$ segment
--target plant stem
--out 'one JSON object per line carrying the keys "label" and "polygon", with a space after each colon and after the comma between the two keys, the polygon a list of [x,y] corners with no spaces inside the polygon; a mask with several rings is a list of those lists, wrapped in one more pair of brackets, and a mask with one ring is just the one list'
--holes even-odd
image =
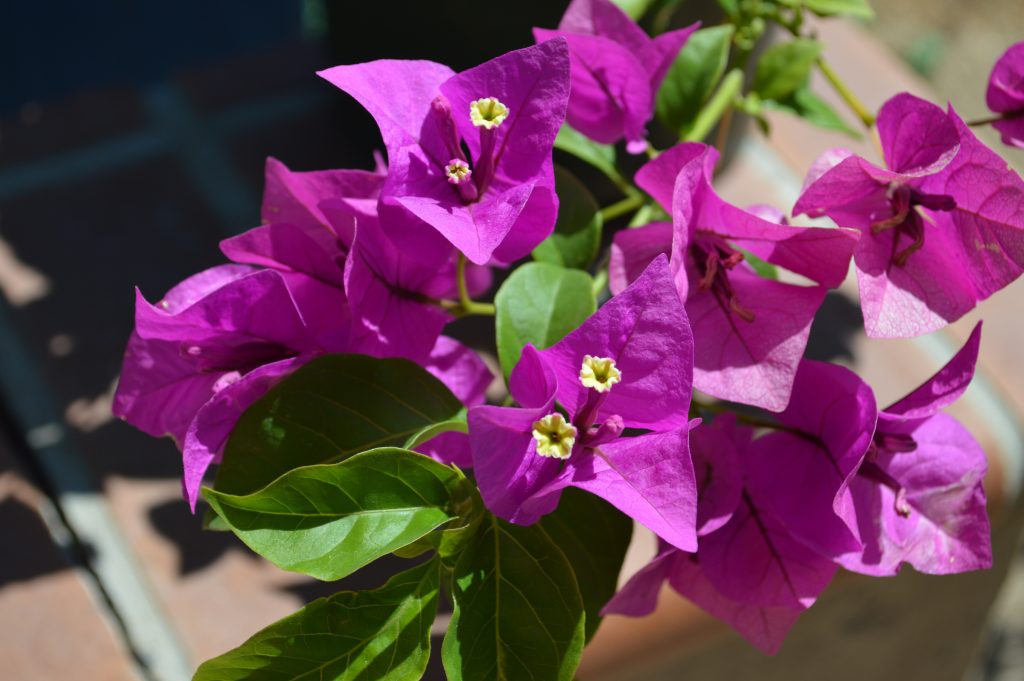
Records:
{"label": "plant stem", "polygon": [[730,71],[723,79],[718,89],[709,101],[698,114],[690,131],[683,137],[684,141],[702,141],[732,105],[735,98],[740,92],[743,82],[743,73],[741,69],[737,68]]}
{"label": "plant stem", "polygon": [[728,136],[733,118],[734,108],[730,107],[723,115],[716,137],[715,145],[720,153],[719,163],[725,154],[725,147],[728,141]]}
{"label": "plant stem", "polygon": [[467,315],[480,315],[491,316],[495,315],[495,308],[493,304],[476,302],[471,299],[468,290],[465,273],[467,261],[465,254],[459,253],[457,264],[457,282],[459,294],[459,300],[458,309],[453,310],[456,314]]}
{"label": "plant stem", "polygon": [[860,101],[856,96],[846,85],[823,57],[818,57],[816,63],[819,69],[835,90],[849,107],[858,117],[866,128],[871,128],[875,122],[875,118]]}
{"label": "plant stem", "polygon": [[594,276],[592,286],[592,291],[595,298],[599,299],[608,285],[609,274],[606,267],[603,267],[598,270]]}
{"label": "plant stem", "polygon": [[460,252],[458,256],[457,265],[457,282],[460,304],[465,308],[472,304],[471,298],[468,292],[465,273],[467,262],[466,256]]}
{"label": "plant stem", "polygon": [[644,198],[639,192],[633,192],[632,194],[623,199],[600,210],[600,214],[604,223],[606,223],[619,217],[628,214],[637,210],[644,204]]}
{"label": "plant stem", "polygon": [[715,414],[721,414],[730,413],[734,414],[738,422],[755,427],[787,432],[793,433],[802,436],[806,436],[806,434],[796,428],[784,425],[774,421],[743,413],[737,412],[720,403],[706,403],[693,399],[691,404],[699,409]]}
{"label": "plant stem", "polygon": [[971,127],[977,127],[987,125],[1004,120],[1011,120],[1020,118],[1024,118],[1024,111],[1020,111],[1018,112],[1011,112],[994,115],[986,118],[977,119],[967,122],[966,124]]}

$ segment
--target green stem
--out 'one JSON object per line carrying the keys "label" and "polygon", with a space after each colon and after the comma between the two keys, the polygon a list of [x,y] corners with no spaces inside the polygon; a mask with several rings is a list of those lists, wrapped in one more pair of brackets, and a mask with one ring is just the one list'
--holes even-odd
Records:
{"label": "green stem", "polygon": [[494,304],[476,302],[472,300],[469,294],[466,279],[466,268],[467,260],[464,254],[459,253],[457,264],[457,281],[459,296],[458,308],[451,310],[458,315],[477,315],[494,316],[496,311]]}
{"label": "green stem", "polygon": [[737,68],[730,71],[723,79],[718,89],[706,105],[701,109],[691,129],[684,137],[684,141],[702,141],[711,131],[725,113],[732,105],[735,98],[740,92],[743,82],[743,73],[741,69]]}
{"label": "green stem", "polygon": [[705,403],[693,398],[691,405],[700,409],[715,414],[733,413],[738,422],[755,427],[787,432],[793,433],[804,437],[804,433],[798,429],[781,424],[775,421],[735,411],[720,403]]}
{"label": "green stem", "polygon": [[619,217],[628,214],[637,210],[643,205],[644,199],[642,195],[635,191],[630,195],[623,199],[600,210],[600,214],[604,223],[606,223]]}
{"label": "green stem", "polygon": [[594,276],[592,286],[592,291],[595,298],[600,298],[608,285],[609,274],[607,268],[602,267]]}
{"label": "green stem", "polygon": [[466,256],[460,252],[457,261],[457,282],[460,304],[465,308],[472,304],[471,298],[468,292],[468,288],[465,274],[467,262]]}
{"label": "green stem", "polygon": [[971,127],[978,127],[987,125],[1004,120],[1012,120],[1022,118],[1024,118],[1024,111],[1012,112],[999,114],[985,118],[977,119],[967,122],[966,124]]}
{"label": "green stem", "polygon": [[845,84],[823,57],[818,57],[816,63],[819,69],[835,90],[849,107],[858,117],[866,128],[871,128],[875,122],[875,118],[866,108],[849,88]]}

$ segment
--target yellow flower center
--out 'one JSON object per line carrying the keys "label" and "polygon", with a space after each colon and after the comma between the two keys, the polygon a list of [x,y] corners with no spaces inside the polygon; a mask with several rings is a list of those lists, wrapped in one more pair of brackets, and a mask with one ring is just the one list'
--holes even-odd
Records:
{"label": "yellow flower center", "polygon": [[445,167],[445,173],[450,184],[458,185],[467,180],[473,174],[467,162],[459,159],[452,159]]}
{"label": "yellow flower center", "polygon": [[509,116],[509,109],[497,99],[492,97],[488,97],[472,101],[470,105],[470,117],[474,126],[479,127],[483,127],[489,130],[497,127]]}
{"label": "yellow flower center", "polygon": [[577,428],[567,423],[562,415],[558,413],[552,413],[533,423],[532,428],[532,434],[537,443],[536,452],[539,456],[561,459],[568,459],[571,453],[577,436]]}
{"label": "yellow flower center", "polygon": [[616,367],[615,361],[610,358],[597,357],[585,355],[579,375],[580,381],[584,387],[593,389],[600,393],[609,391],[611,387],[621,381],[621,373]]}

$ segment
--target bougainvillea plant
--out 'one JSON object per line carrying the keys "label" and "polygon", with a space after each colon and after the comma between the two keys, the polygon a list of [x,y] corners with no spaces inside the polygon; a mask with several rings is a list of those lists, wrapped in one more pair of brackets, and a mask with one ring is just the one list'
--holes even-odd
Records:
{"label": "bougainvillea plant", "polygon": [[[942,411],[968,388],[980,348],[980,325],[944,368],[891,406],[879,407],[870,386],[848,368],[805,358],[810,328],[826,294],[855,270],[868,337],[912,337],[941,329],[1017,278],[1024,269],[1024,183],[970,128],[991,123],[1011,146],[1024,140],[1024,42],[1011,48],[993,70],[986,101],[996,116],[967,125],[954,110],[898,93],[873,116],[830,68],[804,22],[807,15],[871,17],[865,0],[721,0],[724,24],[665,31],[674,1],[572,0],[558,28],[536,28],[534,44],[460,73],[434,62],[385,60],[330,68],[318,74],[362,104],[378,123],[388,158],[374,169],[297,172],[268,159],[261,226],[221,243],[228,263],[192,276],[151,304],[140,292],[114,408],[117,415],[154,436],[171,435],[183,452],[183,492],[192,509],[205,498],[207,527],[231,532],[276,566],[326,581],[339,580],[391,553],[410,562],[376,590],[346,591],[315,601],[198,669],[197,678],[418,679],[425,671],[441,595],[454,607],[439,654],[449,679],[571,679],[604,614],[647,615],[665,583],[771,654],[840,568],[874,576],[894,575],[904,563],[930,574],[986,569],[992,562],[984,490],[985,456],[968,430]],[[808,85],[813,70],[819,70],[882,150],[876,161],[831,149],[811,168],[792,214],[832,219],[804,227],[774,206],[737,207],[721,199],[714,188],[720,150],[703,142],[717,126],[720,147],[735,111],[759,119],[771,108],[857,135]],[[620,571],[635,522],[657,535],[660,549],[648,565],[620,585]],[[554,162],[555,152],[604,174],[623,199],[601,209],[583,182]],[[472,314],[494,320],[495,347],[471,347],[446,334],[450,322]],[[759,50],[773,24],[791,38]],[[670,132],[675,142],[655,149],[653,131]]]}

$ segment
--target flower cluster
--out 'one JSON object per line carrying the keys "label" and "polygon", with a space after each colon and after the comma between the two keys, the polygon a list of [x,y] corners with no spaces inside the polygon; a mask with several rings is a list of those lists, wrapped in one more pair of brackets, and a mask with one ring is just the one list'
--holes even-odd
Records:
{"label": "flower cluster", "polygon": [[[932,575],[983,569],[992,563],[983,481],[987,459],[965,428],[941,411],[967,390],[980,346],[980,325],[944,368],[895,404],[880,410],[870,387],[848,368],[803,358],[813,320],[824,299],[855,268],[868,337],[916,337],[955,321],[1024,272],[1024,183],[954,112],[905,93],[888,100],[876,119],[885,164],[831,149],[811,169],[792,214],[831,218],[835,226],[797,226],[775,207],[736,207],[713,188],[718,150],[693,140],[656,152],[645,141],[660,86],[696,25],[652,38],[609,0],[573,0],[557,30],[535,29],[538,43],[459,73],[434,62],[385,60],[330,68],[319,74],[365,107],[379,125],[388,161],[374,170],[293,171],[269,159],[260,226],[220,245],[230,262],[190,277],[153,305],[140,295],[114,407],[116,414],[153,436],[171,435],[183,451],[185,496],[194,509],[207,468],[219,460],[242,413],[303,366],[329,353],[409,359],[437,378],[466,408],[456,425],[443,424],[408,446],[470,473],[493,527],[542,525],[571,487],[596,496],[658,536],[660,552],[602,610],[638,616],[652,611],[663,582],[730,624],[764,651],[775,652],[800,613],[812,605],[839,567],[870,575],[894,575],[904,563]],[[473,300],[490,290],[495,269],[508,269],[550,238],[560,217],[552,150],[562,127],[599,145],[620,142],[651,157],[636,173],[626,200],[669,218],[615,231],[606,256],[592,265],[594,291],[611,295],[596,311],[568,295],[570,272],[547,264],[558,285],[496,297],[499,347],[515,319],[525,319],[506,367],[509,394],[502,404],[484,404],[493,377],[479,353],[443,333],[462,314],[494,314],[494,306]],[[996,66],[988,97],[1006,141],[1020,146],[1024,52],[1018,44]],[[446,539],[423,545],[446,557]],[[352,428],[339,404],[336,428]],[[476,528],[480,517],[466,513],[466,527]]]}

